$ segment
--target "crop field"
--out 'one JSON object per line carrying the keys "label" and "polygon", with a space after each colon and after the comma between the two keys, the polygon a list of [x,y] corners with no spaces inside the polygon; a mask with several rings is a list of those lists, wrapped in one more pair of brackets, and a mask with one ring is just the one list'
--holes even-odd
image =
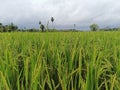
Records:
{"label": "crop field", "polygon": [[100,31],[96,32],[42,32],[44,33],[38,32],[31,33],[29,32],[18,32],[4,33],[0,33],[0,90],[120,90],[120,32],[118,31],[114,32],[116,31],[107,32],[103,31],[99,32]]}

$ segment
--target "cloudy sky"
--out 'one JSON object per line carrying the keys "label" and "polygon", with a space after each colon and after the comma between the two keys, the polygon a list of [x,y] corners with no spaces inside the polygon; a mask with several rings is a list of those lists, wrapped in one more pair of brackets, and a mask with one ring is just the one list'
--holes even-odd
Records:
{"label": "cloudy sky", "polygon": [[[73,28],[73,25],[76,24],[76,28],[81,29],[89,29],[89,25],[93,23],[97,23],[100,27],[120,27],[120,0],[0,0],[0,22],[1,22],[4,24],[8,24],[12,22],[19,26],[21,28],[25,27],[28,28],[39,28],[39,23],[38,25],[39,20],[43,22],[42,23],[46,25],[47,22],[51,20],[49,19],[53,16],[55,18],[55,22],[54,23],[57,29],[64,29]],[[51,23],[50,21],[50,25],[51,27]]]}

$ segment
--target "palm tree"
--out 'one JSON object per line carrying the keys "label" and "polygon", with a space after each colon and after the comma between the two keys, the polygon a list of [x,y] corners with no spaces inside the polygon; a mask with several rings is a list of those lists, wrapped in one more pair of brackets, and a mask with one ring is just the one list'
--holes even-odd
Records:
{"label": "palm tree", "polygon": [[51,18],[51,22],[54,22],[54,18],[52,16]]}
{"label": "palm tree", "polygon": [[74,28],[73,30],[74,32],[76,28],[76,24],[74,24]]}
{"label": "palm tree", "polygon": [[44,28],[45,28],[43,24],[41,24],[40,27],[42,31],[43,32],[44,32]]}
{"label": "palm tree", "polygon": [[47,23],[47,28],[46,26],[48,32],[49,30],[49,20]]}
{"label": "palm tree", "polygon": [[41,29],[41,24],[42,24],[40,20],[39,22],[40,27]]}
{"label": "palm tree", "polygon": [[53,29],[54,31],[53,21],[54,23],[54,19],[55,18],[51,17],[52,27],[53,25]]}
{"label": "palm tree", "polygon": [[41,23],[41,21],[39,21],[39,26]]}

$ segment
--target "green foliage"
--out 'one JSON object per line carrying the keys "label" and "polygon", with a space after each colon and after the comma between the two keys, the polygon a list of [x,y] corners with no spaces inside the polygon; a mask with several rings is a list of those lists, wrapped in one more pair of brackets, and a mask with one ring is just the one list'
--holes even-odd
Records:
{"label": "green foliage", "polygon": [[0,25],[0,32],[3,32],[3,26],[1,22]]}
{"label": "green foliage", "polygon": [[0,32],[6,32],[17,31],[18,29],[18,27],[12,23],[9,25],[2,25],[2,23],[0,23]]}
{"label": "green foliage", "polygon": [[9,33],[0,33],[0,90],[119,90],[120,88],[120,32],[54,32],[38,33],[34,33],[24,32],[26,33],[18,32],[14,32]]}
{"label": "green foliage", "polygon": [[2,26],[2,23],[0,23],[0,26]]}
{"label": "green foliage", "polygon": [[96,31],[100,28],[99,27],[97,24],[94,24],[90,25],[91,32],[92,31]]}
{"label": "green foliage", "polygon": [[15,31],[19,28],[17,26],[12,23],[9,25],[10,32],[11,31]]}
{"label": "green foliage", "polygon": [[43,24],[41,24],[40,27],[42,31],[43,33],[45,28]]}

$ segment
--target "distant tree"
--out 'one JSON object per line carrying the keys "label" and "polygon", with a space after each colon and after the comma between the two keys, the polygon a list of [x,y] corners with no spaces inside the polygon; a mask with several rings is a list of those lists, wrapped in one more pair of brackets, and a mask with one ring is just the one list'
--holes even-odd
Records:
{"label": "distant tree", "polygon": [[51,18],[51,22],[54,22],[54,18],[52,16]]}
{"label": "distant tree", "polygon": [[30,32],[37,32],[38,30],[34,28],[32,28],[27,30]]}
{"label": "distant tree", "polygon": [[39,25],[41,25],[41,21],[39,21]]}
{"label": "distant tree", "polygon": [[41,24],[42,24],[40,20],[39,22],[40,30],[41,28]]}
{"label": "distant tree", "polygon": [[18,27],[12,23],[9,25],[9,32],[13,31],[17,31]]}
{"label": "distant tree", "polygon": [[40,27],[42,31],[43,33],[45,28],[43,24],[41,24]]}
{"label": "distant tree", "polygon": [[12,26],[10,25],[6,25],[6,30],[7,32],[11,32],[12,30]]}
{"label": "distant tree", "polygon": [[6,26],[7,25],[3,26],[3,32],[7,32]]}
{"label": "distant tree", "polygon": [[0,25],[0,32],[3,32],[3,26],[1,22]]}
{"label": "distant tree", "polygon": [[92,31],[96,31],[100,28],[99,27],[97,24],[94,24],[90,25],[91,32]]}
{"label": "distant tree", "polygon": [[73,30],[74,32],[76,28],[76,24],[74,24],[74,28]]}
{"label": "distant tree", "polygon": [[44,32],[45,26],[41,23],[43,22],[39,21],[40,28],[42,31],[43,32]]}
{"label": "distant tree", "polygon": [[51,17],[52,26],[53,26],[53,31],[54,29],[54,25],[53,25],[54,19],[55,18]]}
{"label": "distant tree", "polygon": [[12,23],[8,25],[2,25],[2,23],[0,23],[0,32],[6,32],[17,31],[18,30],[18,26],[17,26]]}
{"label": "distant tree", "polygon": [[10,31],[14,31],[14,24],[12,22],[9,26]]}
{"label": "distant tree", "polygon": [[46,28],[48,32],[49,30],[49,20],[47,23],[47,27]]}
{"label": "distant tree", "polygon": [[2,26],[2,23],[0,23],[0,26]]}

